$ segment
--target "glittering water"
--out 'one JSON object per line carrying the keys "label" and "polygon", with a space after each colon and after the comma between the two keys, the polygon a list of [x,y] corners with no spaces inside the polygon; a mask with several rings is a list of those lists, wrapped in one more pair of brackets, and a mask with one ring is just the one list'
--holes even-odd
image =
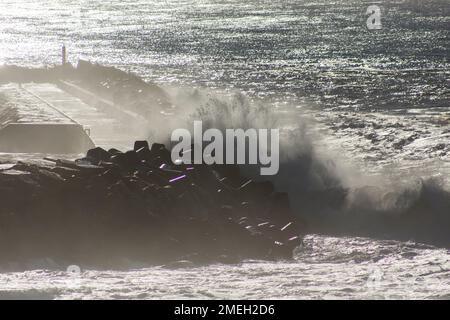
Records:
{"label": "glittering water", "polygon": [[[262,98],[270,98],[280,105],[289,102],[331,112],[315,115],[340,141],[334,145],[347,150],[352,157],[377,164],[395,161],[408,167],[427,166],[423,159],[447,161],[434,166],[434,173],[449,176],[448,146],[437,150],[428,141],[443,143],[448,140],[450,112],[449,30],[450,20],[448,1],[430,0],[418,8],[403,1],[381,2],[383,28],[375,32],[367,30],[365,13],[368,3],[355,0],[289,0],[277,1],[255,0],[169,0],[165,1],[141,0],[102,1],[98,0],[1,0],[0,5],[0,64],[16,64],[34,66],[60,63],[60,46],[65,42],[71,63],[80,58],[127,69],[164,86],[206,87],[223,90],[238,90]],[[176,269],[142,266],[131,262],[129,271],[83,270],[80,275],[67,274],[66,267],[45,259],[27,267],[32,271],[0,273],[0,297],[47,298],[247,298],[450,298],[449,255],[447,250],[408,242],[384,241],[349,237],[335,238],[314,235],[308,237],[293,262],[276,262],[248,261],[238,265],[217,265]],[[408,138],[412,130],[421,139],[400,151],[391,146],[399,134],[397,122],[404,123],[399,136]],[[369,124],[362,128],[351,125],[361,119]],[[404,110],[410,110],[406,121],[398,117]],[[367,114],[374,109],[384,114]],[[392,122],[392,127],[382,127],[388,121]],[[359,136],[369,136],[368,141],[362,141]],[[373,139],[382,141],[374,147]],[[374,138],[372,127],[377,130]]]}
{"label": "glittering water", "polygon": [[[208,299],[368,299],[450,299],[450,255],[446,250],[410,243],[403,243],[392,241],[377,241],[361,238],[335,238],[316,236],[308,236],[305,240],[305,246],[297,253],[296,261],[270,263],[258,261],[247,261],[238,265],[213,265],[201,267],[172,269],[163,267],[141,268],[127,271],[93,270],[82,270],[79,275],[60,270],[37,269],[32,271],[0,274],[0,297],[6,298],[99,299],[109,298],[132,299],[185,298]],[[41,262],[48,265],[48,261]]]}
{"label": "glittering water", "polygon": [[396,108],[414,105],[427,106],[443,106],[448,100],[450,3],[444,0],[421,1],[420,9],[408,4],[407,0],[381,2],[383,28],[376,32],[367,30],[365,12],[369,4],[360,0],[287,0],[279,1],[257,0],[206,0],[202,1],[172,0],[75,1],[71,0],[3,0],[0,4],[0,62],[36,65],[59,63],[61,43],[67,44],[70,62],[82,58],[123,67],[160,83],[172,83],[244,90],[263,97],[281,96],[283,101],[290,97],[316,103],[322,106],[350,106],[362,108]]}

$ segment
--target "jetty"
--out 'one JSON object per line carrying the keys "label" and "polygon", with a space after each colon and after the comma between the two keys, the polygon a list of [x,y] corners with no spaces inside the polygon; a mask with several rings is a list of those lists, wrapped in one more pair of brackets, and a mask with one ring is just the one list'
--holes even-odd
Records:
{"label": "jetty", "polygon": [[150,123],[162,123],[168,125],[176,109],[163,89],[126,72],[80,60],[76,67],[67,63],[52,68],[34,69],[12,66],[0,67],[0,267],[13,263],[26,263],[35,259],[49,258],[67,265],[76,264],[110,267],[117,267],[126,259],[152,264],[221,263],[238,263],[244,259],[292,259],[294,249],[301,243],[305,228],[303,222],[291,212],[288,194],[276,191],[270,181],[255,181],[242,173],[238,165],[179,164],[172,161],[170,153],[164,144],[148,140]]}

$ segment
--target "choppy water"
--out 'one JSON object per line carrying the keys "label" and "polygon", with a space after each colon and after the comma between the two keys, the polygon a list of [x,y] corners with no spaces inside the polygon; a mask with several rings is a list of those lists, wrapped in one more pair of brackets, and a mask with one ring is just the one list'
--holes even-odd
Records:
{"label": "choppy water", "polygon": [[[434,174],[449,176],[448,157],[450,149],[433,149],[427,141],[444,143],[450,128],[449,97],[449,38],[450,14],[448,1],[428,0],[419,8],[404,1],[378,2],[382,9],[382,30],[367,31],[365,11],[369,3],[355,0],[317,1],[213,0],[205,1],[183,0],[165,1],[139,0],[90,1],[58,0],[2,0],[0,4],[0,64],[42,65],[59,63],[61,43],[66,43],[71,63],[81,58],[127,69],[165,86],[204,87],[223,90],[239,90],[258,97],[274,99],[279,105],[287,102],[333,112],[318,115],[318,121],[326,125],[351,156],[380,164],[394,160],[408,169],[427,166],[431,160],[446,161],[433,166]],[[450,298],[449,255],[448,250],[411,243],[342,237],[309,236],[293,262],[270,262],[248,261],[239,265],[218,265],[178,269],[138,267],[132,263],[129,271],[83,270],[80,275],[68,275],[64,266],[56,266],[50,261],[36,262],[31,271],[0,274],[0,297],[49,298],[394,298]],[[357,139],[373,131],[350,126],[333,128],[338,123],[352,123],[365,113],[364,121],[377,122],[376,132],[382,144],[376,146]],[[394,122],[406,123],[401,134],[407,138],[412,129],[422,139],[401,152],[390,147],[399,131]],[[397,117],[406,110],[414,110],[405,121]],[[387,118],[394,124],[387,129],[382,127]],[[367,114],[375,109],[383,115]],[[352,113],[342,113],[350,108]]]}
{"label": "choppy water", "polygon": [[427,106],[442,106],[448,99],[450,3],[444,0],[420,1],[420,8],[408,4],[408,0],[379,2],[383,29],[376,32],[367,30],[365,12],[370,2],[359,0],[288,0],[278,1],[256,0],[212,0],[200,1],[178,0],[159,1],[147,0],[102,1],[44,0],[3,0],[0,5],[0,62],[36,65],[59,63],[61,43],[67,44],[70,62],[82,58],[123,67],[160,83],[172,83],[224,88],[236,88],[262,96],[292,97],[328,106],[352,106],[366,108],[396,108],[414,105]]}
{"label": "choppy water", "polygon": [[[0,274],[0,298],[103,299],[157,299],[161,298],[182,299],[333,299],[450,299],[450,255],[447,250],[411,243],[403,243],[392,241],[377,241],[361,238],[335,238],[316,236],[308,236],[305,240],[305,247],[297,254],[296,261],[271,263],[258,261],[247,261],[238,265],[213,265],[201,267],[172,269],[163,267],[143,268],[126,271],[113,271],[81,270],[81,274],[73,274],[60,270],[37,269],[32,271]],[[48,260],[41,263],[49,265]]]}

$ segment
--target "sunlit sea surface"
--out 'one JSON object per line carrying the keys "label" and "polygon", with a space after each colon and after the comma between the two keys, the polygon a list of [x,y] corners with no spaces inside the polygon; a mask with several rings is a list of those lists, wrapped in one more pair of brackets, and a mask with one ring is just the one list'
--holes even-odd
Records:
{"label": "sunlit sea surface", "polygon": [[[449,115],[449,50],[450,10],[448,1],[432,0],[418,7],[403,1],[377,2],[382,9],[382,30],[368,31],[366,25],[368,2],[351,0],[328,1],[292,0],[274,1],[258,0],[202,1],[186,0],[162,1],[140,0],[103,1],[97,0],[1,0],[0,5],[0,64],[16,64],[32,66],[52,65],[60,62],[60,49],[63,43],[67,47],[70,61],[74,63],[81,58],[129,70],[163,86],[203,87],[224,91],[241,91],[251,96],[269,100],[278,105],[289,104],[312,107],[325,112],[331,123],[335,114],[347,111],[363,115],[375,111],[394,116],[398,110],[433,110],[433,114]],[[324,299],[333,298],[417,298],[450,299],[450,256],[447,249],[430,247],[412,242],[382,241],[362,238],[310,235],[296,254],[296,261],[278,262],[247,261],[237,265],[216,265],[178,268],[141,266],[131,260],[128,271],[87,270],[81,265],[81,274],[66,273],[67,268],[45,258],[31,266],[29,272],[0,272],[0,298],[141,298],[145,299],[178,298]],[[449,167],[436,167],[444,177]],[[366,155],[359,149],[354,153],[362,157]]]}

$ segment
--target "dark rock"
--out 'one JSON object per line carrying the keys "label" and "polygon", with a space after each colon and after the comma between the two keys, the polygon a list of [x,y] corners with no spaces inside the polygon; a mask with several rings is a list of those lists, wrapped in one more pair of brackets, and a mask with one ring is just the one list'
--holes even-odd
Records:
{"label": "dark rock", "polygon": [[122,177],[120,170],[114,168],[110,168],[102,173],[101,176],[108,181],[112,182],[117,181]]}
{"label": "dark rock", "polygon": [[156,154],[162,151],[163,150],[167,150],[164,144],[157,143],[153,143],[151,149],[152,152]]}
{"label": "dark rock", "polygon": [[135,166],[138,164],[139,160],[136,153],[133,151],[128,151],[125,153],[120,153],[115,155],[111,157],[111,162],[117,165],[122,169],[125,170],[130,171],[134,170]]}
{"label": "dark rock", "polygon": [[112,148],[108,150],[108,153],[111,155],[116,155],[122,153],[122,152],[114,148]]}
{"label": "dark rock", "polygon": [[153,158],[154,160],[153,153],[147,148],[143,147],[136,150],[136,153],[138,160],[143,161],[152,161]]}
{"label": "dark rock", "polygon": [[101,161],[109,161],[111,157],[111,154],[105,150],[99,147],[98,147],[88,150],[86,157],[89,160],[94,164],[97,164]]}
{"label": "dark rock", "polygon": [[268,181],[260,182],[248,181],[250,182],[243,184],[239,190],[249,195],[254,198],[260,197],[262,196],[264,197],[269,196],[274,192],[274,188],[272,182]]}
{"label": "dark rock", "polygon": [[130,167],[134,167],[138,164],[139,160],[137,156],[135,151],[127,151],[125,154],[126,159],[128,164]]}
{"label": "dark rock", "polygon": [[[18,252],[30,259],[46,257],[81,261],[85,259],[95,264],[126,258],[158,264],[165,264],[171,261],[187,260],[202,263],[216,262],[235,263],[244,258],[257,259],[291,258],[293,250],[298,243],[301,226],[290,212],[287,195],[274,192],[271,182],[255,182],[240,175],[237,166],[174,165],[166,160],[164,167],[154,166],[171,155],[163,144],[153,144],[151,150],[145,147],[123,153],[96,148],[89,151],[87,157],[74,161],[49,159],[51,166],[41,166],[19,163],[0,172],[0,194],[2,198],[0,209],[0,224],[5,232],[0,232],[0,262],[15,259]],[[240,189],[233,187],[232,180],[239,183]],[[2,247],[1,243],[11,244]]]}
{"label": "dark rock", "polygon": [[137,151],[142,148],[149,149],[149,145],[147,141],[143,140],[141,141],[136,141],[134,144],[134,151]]}
{"label": "dark rock", "polygon": [[165,163],[166,164],[170,164],[172,163],[170,151],[166,149],[166,148],[163,144],[155,143],[154,143],[151,148],[151,152],[154,157],[154,159],[157,164],[161,164]]}

